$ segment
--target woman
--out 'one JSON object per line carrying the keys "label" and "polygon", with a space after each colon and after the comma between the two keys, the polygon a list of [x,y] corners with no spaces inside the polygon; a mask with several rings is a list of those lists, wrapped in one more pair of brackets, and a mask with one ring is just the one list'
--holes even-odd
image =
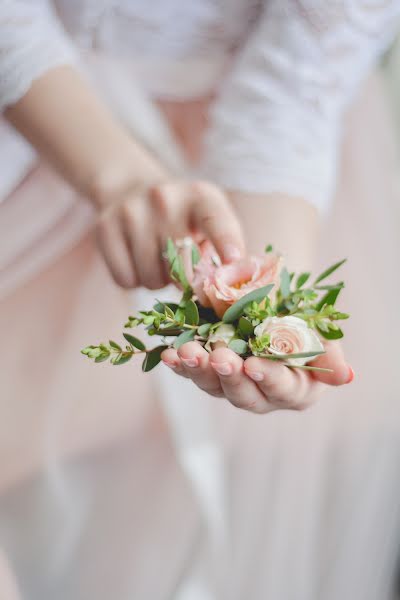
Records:
{"label": "woman", "polygon": [[[318,408],[301,426],[294,414],[256,421],[207,397],[196,399],[195,394],[163,373],[159,378],[175,387],[163,401],[178,454],[177,463],[168,426],[156,400],[153,385],[130,370],[93,372],[72,355],[95,334],[113,330],[125,315],[126,296],[110,285],[87,233],[91,212],[76,201],[77,194],[88,196],[101,211],[97,232],[101,250],[115,281],[126,287],[160,287],[166,280],[159,254],[165,236],[181,237],[192,224],[214,241],[223,260],[234,260],[243,250],[238,224],[222,192],[211,184],[194,186],[172,178],[162,162],[152,158],[102,106],[76,71],[84,65],[126,126],[139,130],[146,143],[171,160],[164,125],[144,101],[140,114],[135,116],[138,97],[128,95],[132,79],[157,104],[193,165],[193,170],[229,191],[257,252],[269,240],[284,251],[292,268],[308,267],[314,254],[318,228],[317,211],[324,212],[334,189],[343,113],[378,56],[388,46],[398,25],[399,9],[394,3],[373,10],[359,1],[327,8],[321,3],[201,3],[183,8],[174,2],[160,3],[152,12],[135,2],[15,3],[1,6],[2,105],[8,120],[52,163],[70,184],[66,186],[43,164],[31,172],[32,154],[4,124],[5,153],[15,170],[2,185],[10,192],[28,171],[28,175],[1,207],[5,259],[1,324],[7,344],[2,392],[4,421],[2,463],[2,540],[23,592],[34,598],[189,597],[193,593],[219,597],[285,597],[311,597],[330,597],[338,583],[352,599],[374,593],[370,585],[354,583],[338,569],[325,568],[322,555],[316,574],[307,568],[316,545],[308,544],[308,554],[291,581],[273,577],[267,568],[253,570],[256,555],[280,572],[288,555],[270,562],[270,552],[291,540],[290,511],[283,502],[277,516],[283,525],[274,530],[261,504],[272,502],[276,460],[260,458],[280,447],[287,483],[313,467],[314,494],[319,494],[326,450],[336,427],[323,430],[327,408]],[[274,405],[298,407],[311,400],[321,383],[257,362],[243,373],[241,360],[222,348],[210,360],[197,346],[189,345],[179,355],[166,353],[164,362],[212,393],[224,393],[233,404],[247,409],[257,395],[257,412],[269,411]],[[220,443],[233,469],[229,478],[234,555],[224,567],[219,515],[212,512],[215,505],[226,516],[219,480]],[[336,373],[327,383],[344,384],[353,377],[336,346],[327,356]],[[307,536],[319,531],[309,513],[312,506],[324,511],[325,504],[305,495],[303,514],[310,519]],[[306,447],[305,438],[321,445],[318,464],[292,450]],[[85,64],[77,59],[71,37],[86,56]],[[210,484],[204,480],[204,464],[217,479]],[[210,490],[218,495],[211,504],[203,495]],[[248,476],[250,496],[241,494]],[[153,578],[152,564],[163,565]],[[289,501],[283,484],[276,489]],[[257,509],[247,515],[249,499]],[[172,167],[183,168],[179,155]],[[16,149],[18,160],[11,159],[11,147]],[[212,528],[205,533],[202,516]],[[134,380],[134,402],[128,393]],[[22,228],[16,241],[15,224]]]}

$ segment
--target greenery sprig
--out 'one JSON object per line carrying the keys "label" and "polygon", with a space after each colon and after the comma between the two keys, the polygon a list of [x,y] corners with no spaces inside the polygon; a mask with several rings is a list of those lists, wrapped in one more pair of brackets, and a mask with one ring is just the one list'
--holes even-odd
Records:
{"label": "greenery sprig", "polygon": [[[280,272],[279,286],[269,285],[254,289],[229,307],[220,319],[212,309],[201,305],[194,293],[185,270],[183,260],[178,247],[169,239],[166,254],[169,263],[171,278],[183,291],[179,302],[164,302],[157,300],[150,311],[139,311],[138,315],[129,316],[125,325],[126,329],[144,328],[148,336],[160,338],[160,343],[150,348],[139,338],[127,332],[122,333],[126,343],[121,345],[114,341],[87,346],[80,352],[97,363],[108,361],[114,365],[123,365],[140,353],[143,357],[142,370],[148,372],[160,363],[162,351],[170,347],[178,348],[185,343],[194,340],[210,351],[219,335],[229,333],[229,339],[225,339],[225,345],[244,358],[254,354],[265,359],[285,361],[288,366],[316,370],[325,370],[309,365],[289,364],[290,359],[313,359],[324,351],[318,351],[284,354],[272,353],[270,347],[270,334],[257,335],[255,329],[272,317],[296,317],[306,322],[308,328],[327,340],[335,340],[343,337],[343,331],[336,322],[347,319],[349,315],[336,309],[335,304],[344,286],[343,281],[333,284],[324,283],[345,261],[339,261],[324,271],[310,284],[311,274],[306,272],[295,275],[283,267]],[[199,250],[193,243],[192,250],[192,268],[196,267],[201,258]],[[265,250],[268,254],[274,251],[269,244]]]}

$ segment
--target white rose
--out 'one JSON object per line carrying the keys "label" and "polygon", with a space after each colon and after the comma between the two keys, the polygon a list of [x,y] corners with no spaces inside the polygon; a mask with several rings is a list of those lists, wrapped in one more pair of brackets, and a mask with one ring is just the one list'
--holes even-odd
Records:
{"label": "white rose", "polygon": [[[265,320],[255,328],[255,336],[259,338],[266,334],[270,335],[270,342],[267,350],[272,354],[280,354],[278,355],[310,352],[314,352],[318,353],[324,351],[323,344],[317,335],[314,330],[310,329],[304,320],[293,316],[287,316],[283,317],[270,317]],[[285,363],[294,366],[301,366],[311,361],[315,357],[311,356],[306,358],[288,359]]]}
{"label": "white rose", "polygon": [[235,334],[235,329],[232,325],[228,324],[222,324],[217,327],[209,337],[207,342],[205,345],[206,350],[210,352],[214,349],[218,347],[227,347],[233,338]]}

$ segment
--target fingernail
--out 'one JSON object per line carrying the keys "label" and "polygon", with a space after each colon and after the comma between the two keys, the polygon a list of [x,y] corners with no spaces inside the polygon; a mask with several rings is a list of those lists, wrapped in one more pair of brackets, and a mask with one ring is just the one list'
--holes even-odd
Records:
{"label": "fingernail", "polygon": [[199,364],[199,360],[197,357],[189,358],[182,358],[181,356],[181,360],[184,365],[191,368],[197,367]]}
{"label": "fingernail", "polygon": [[226,376],[231,375],[233,371],[232,365],[231,364],[227,362],[217,363],[212,363],[213,362],[210,363],[213,368],[218,374]]}
{"label": "fingernail", "polygon": [[178,363],[177,362],[169,361],[163,359],[163,363],[167,366],[172,369],[176,369],[178,365]]}
{"label": "fingernail", "polygon": [[253,380],[257,382],[263,381],[264,377],[263,373],[254,371],[246,371],[246,374]]}
{"label": "fingernail", "polygon": [[241,253],[239,249],[235,246],[231,244],[226,244],[223,249],[223,252],[225,260],[230,261],[236,261],[240,259],[241,257]]}
{"label": "fingernail", "polygon": [[346,382],[347,384],[351,383],[354,379],[355,378],[355,374],[352,368],[353,367],[349,367],[349,376],[347,381]]}

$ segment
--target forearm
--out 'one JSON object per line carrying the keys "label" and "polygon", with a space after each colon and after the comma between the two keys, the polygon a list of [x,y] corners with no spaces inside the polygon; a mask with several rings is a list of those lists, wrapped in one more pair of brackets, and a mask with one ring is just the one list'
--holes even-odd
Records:
{"label": "forearm", "polygon": [[73,187],[96,203],[101,204],[108,201],[109,197],[126,191],[134,186],[136,181],[138,185],[154,184],[164,178],[166,173],[163,167],[129,135],[97,97],[77,71],[71,66],[62,66],[51,70],[35,81],[27,93],[5,112],[6,117],[63,176]]}
{"label": "forearm", "polygon": [[316,209],[308,202],[300,198],[296,198],[281,194],[256,194],[232,193],[231,198],[234,206],[244,230],[245,237],[250,253],[259,254],[270,242],[276,251],[280,252],[285,256],[289,269],[298,271],[311,269],[313,266],[319,233],[319,217]]}

